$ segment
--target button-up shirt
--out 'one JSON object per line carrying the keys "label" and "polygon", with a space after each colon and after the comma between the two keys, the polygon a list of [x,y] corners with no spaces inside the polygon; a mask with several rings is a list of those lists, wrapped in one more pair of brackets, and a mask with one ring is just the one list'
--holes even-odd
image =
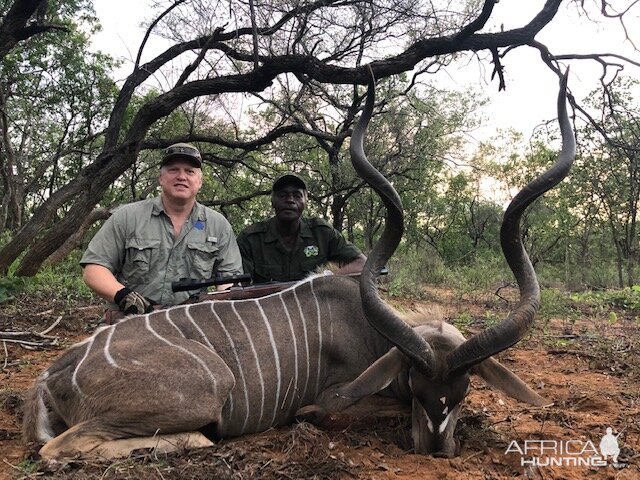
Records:
{"label": "button-up shirt", "polygon": [[[176,238],[171,220],[166,214],[160,196],[122,206],[116,210],[92,239],[80,262],[82,266],[89,264],[98,264],[110,270],[121,283],[159,304],[170,305],[178,304],[188,298],[189,292],[171,292],[171,283],[182,278],[209,279],[215,274],[229,275],[242,273],[242,262],[232,227],[223,215],[196,202],[189,217]],[[110,308],[117,308],[116,304],[109,304]]]}
{"label": "button-up shirt", "polygon": [[330,262],[348,263],[356,259],[362,253],[357,247],[345,239],[340,232],[320,218],[302,218],[299,233],[294,246],[289,251],[285,246],[276,229],[276,219],[274,217],[268,220],[257,223],[243,230],[238,237],[238,244],[242,255],[244,271],[252,275],[254,283],[262,283],[272,281],[285,281],[300,280],[320,266]]}

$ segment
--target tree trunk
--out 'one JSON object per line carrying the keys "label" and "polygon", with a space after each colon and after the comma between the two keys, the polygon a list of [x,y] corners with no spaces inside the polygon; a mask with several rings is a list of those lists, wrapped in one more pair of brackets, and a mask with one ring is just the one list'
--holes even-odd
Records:
{"label": "tree trunk", "polygon": [[5,112],[7,111],[5,97],[0,88],[0,129],[2,137],[1,145],[4,153],[4,158],[0,166],[2,173],[2,178],[4,194],[2,200],[2,212],[1,216],[3,229],[15,230],[20,227],[22,218],[22,203],[20,194],[21,188],[20,178],[16,173],[17,170],[16,157],[9,135],[9,122]]}
{"label": "tree trunk", "polygon": [[[84,180],[80,178],[74,189],[75,200],[63,218],[50,227],[33,242],[33,237],[27,237],[31,244],[29,249],[16,270],[16,276],[34,276],[45,260],[64,244],[67,239],[72,236],[78,228],[86,219],[114,180],[118,178],[131,164],[137,153],[135,150],[129,150],[120,154],[111,156],[102,153],[94,163],[95,169],[87,168]],[[52,217],[45,218],[42,214],[43,228],[49,223]],[[13,243],[21,235],[23,228],[10,243]],[[54,214],[56,210],[49,205],[50,215]],[[97,170],[97,175],[91,176],[92,170]],[[59,198],[56,203],[64,204]],[[0,270],[4,265],[0,261]],[[110,160],[106,161],[107,156]]]}
{"label": "tree trunk", "polygon": [[101,220],[105,220],[110,217],[111,213],[109,209],[101,208],[93,210],[86,218],[78,230],[65,241],[63,245],[47,258],[43,264],[43,266],[49,266],[54,265],[65,259],[74,249],[82,245],[86,233],[95,222]]}
{"label": "tree trunk", "polygon": [[[2,58],[12,50],[16,46],[19,41],[24,40],[35,34],[51,29],[51,27],[43,29],[36,29],[37,25],[31,25],[29,30],[26,27],[28,22],[40,7],[46,4],[46,0],[16,0],[6,13],[0,24],[0,58]],[[3,7],[6,8],[6,2]]]}
{"label": "tree trunk", "polygon": [[337,229],[338,231],[342,231],[344,220],[344,211],[345,205],[344,196],[340,195],[334,195],[332,198],[331,208],[332,222],[333,227]]}

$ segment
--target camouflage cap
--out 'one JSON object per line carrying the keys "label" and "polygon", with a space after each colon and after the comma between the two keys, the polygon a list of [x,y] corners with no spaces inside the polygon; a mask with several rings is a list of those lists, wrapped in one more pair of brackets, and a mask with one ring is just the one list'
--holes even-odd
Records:
{"label": "camouflage cap", "polygon": [[199,150],[194,146],[187,143],[176,143],[166,148],[164,156],[161,163],[162,167],[174,160],[179,159],[190,161],[192,165],[198,168],[202,168],[202,159]]}

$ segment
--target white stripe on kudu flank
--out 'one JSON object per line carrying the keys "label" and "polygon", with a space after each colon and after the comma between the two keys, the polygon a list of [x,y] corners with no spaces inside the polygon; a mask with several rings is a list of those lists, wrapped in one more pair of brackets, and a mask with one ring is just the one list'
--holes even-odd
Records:
{"label": "white stripe on kudu flank", "polygon": [[321,321],[321,314],[319,301],[317,297],[313,288],[313,280],[310,284],[311,293],[316,305],[317,319],[318,343],[317,371],[316,384],[315,391],[316,395],[319,391],[319,384],[321,369],[322,357],[323,337]]}
{"label": "white stripe on kudu flank", "polygon": [[206,371],[212,382],[215,394],[217,394],[218,389],[217,386],[216,378],[206,364],[200,357],[181,346],[175,344],[158,334],[152,327],[150,323],[149,315],[145,315],[145,325],[148,331],[161,341],[174,348],[181,351],[187,355],[195,359],[202,367]]}
{"label": "white stripe on kudu flank", "polygon": [[[220,317],[215,310],[216,302],[211,302],[211,310],[213,314],[225,335],[233,353],[242,384],[242,389],[244,393],[245,403],[245,418],[242,429],[243,433],[246,429],[249,418],[249,399],[247,385],[243,369],[234,341],[232,337],[226,328]],[[233,414],[233,401],[230,406],[229,418],[231,418]]]}
{"label": "white stripe on kudu flank", "polygon": [[91,348],[95,340],[95,335],[89,339],[87,343],[85,352],[82,358],[78,363],[75,368],[72,376],[72,383],[73,387],[77,390],[79,394],[83,397],[85,396],[80,387],[77,381],[77,375],[80,368],[88,356]]}
{"label": "white stripe on kudu flank", "polygon": [[298,308],[303,329],[303,333],[305,345],[306,353],[306,369],[305,384],[301,399],[305,399],[308,387],[308,383],[310,374],[310,355],[308,335],[306,324],[306,321],[296,290],[293,290],[293,294]]}
{"label": "white stripe on kudu flank", "polygon": [[184,338],[187,338],[184,334],[180,329],[172,320],[170,314],[171,309],[167,309],[166,311],[165,309],[165,318],[168,323],[175,328],[180,335]]}
{"label": "white stripe on kudu flank", "polygon": [[189,320],[197,330],[205,342],[208,347],[213,351],[215,351],[214,347],[213,346],[205,334],[199,326],[195,321],[190,313],[190,309],[193,305],[189,305],[185,307],[184,312],[187,317]]}
{"label": "white stripe on kudu flank", "polygon": [[260,303],[256,299],[254,301],[259,310],[268,332],[269,339],[272,347],[274,357],[277,380],[276,393],[274,401],[274,405],[273,416],[270,425],[274,425],[276,418],[280,396],[281,385],[282,379],[279,355],[278,356],[278,351],[270,324]]}
{"label": "white stripe on kudu flank", "polygon": [[115,324],[110,330],[107,335],[107,336],[103,350],[106,359],[108,363],[112,366],[116,368],[119,368],[116,361],[114,360],[109,351],[112,336],[113,336],[115,329]]}
{"label": "white stripe on kudu flank", "polygon": [[263,417],[264,413],[265,401],[265,389],[264,380],[262,375],[262,371],[259,358],[253,341],[250,333],[240,315],[239,315],[235,306],[235,302],[231,302],[230,305],[237,318],[245,332],[248,341],[252,351],[255,360],[261,391],[261,400],[260,415],[257,423],[255,427],[259,428],[262,422]]}
{"label": "white stripe on kudu flank", "polygon": [[[289,407],[290,409],[297,396],[299,398],[299,393],[298,376],[299,378],[298,354],[297,337],[290,314],[287,307],[282,295],[280,295],[280,300],[286,316],[289,325],[294,352],[294,388],[291,397],[291,401]],[[282,404],[284,407],[284,398]]]}

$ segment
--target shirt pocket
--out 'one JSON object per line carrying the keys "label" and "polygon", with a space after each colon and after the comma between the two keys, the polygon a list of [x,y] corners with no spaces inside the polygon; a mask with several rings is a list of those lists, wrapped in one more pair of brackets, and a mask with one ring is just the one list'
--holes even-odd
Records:
{"label": "shirt pocket", "polygon": [[190,259],[191,269],[190,276],[198,275],[203,279],[213,277],[213,271],[216,259],[218,257],[219,247],[213,243],[189,242],[187,245],[187,249]]}
{"label": "shirt pocket", "polygon": [[129,285],[137,286],[148,284],[152,258],[157,254],[160,243],[159,240],[150,239],[130,238],[125,241],[125,252],[126,250],[125,262],[122,269],[123,280]]}

